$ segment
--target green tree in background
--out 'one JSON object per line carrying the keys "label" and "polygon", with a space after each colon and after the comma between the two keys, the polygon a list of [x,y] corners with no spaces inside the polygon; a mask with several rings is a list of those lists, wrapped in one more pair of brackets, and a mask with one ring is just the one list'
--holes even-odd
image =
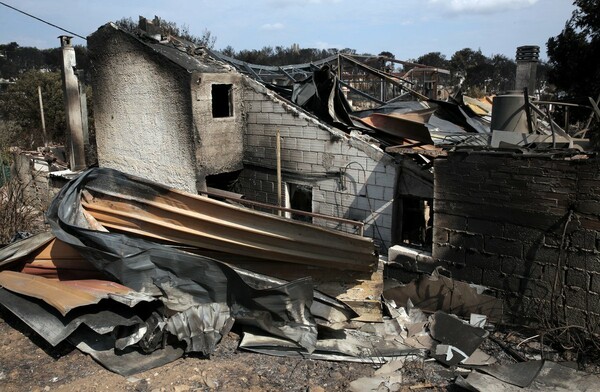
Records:
{"label": "green tree in background", "polygon": [[[0,44],[0,78],[12,80],[18,78],[27,71],[32,70],[59,71],[61,62],[61,47],[40,50],[34,47],[21,47],[15,41],[7,44]],[[77,67],[87,71],[89,67],[89,59],[86,46],[76,45],[74,46],[77,62]]]}
{"label": "green tree in background", "polygon": [[547,42],[547,48],[549,61],[548,80],[557,87],[559,95],[574,102],[589,103],[586,97],[597,97],[600,92],[600,67],[597,62],[600,57],[600,0],[576,0],[573,4],[578,7],[574,12],[571,18],[567,21],[563,30],[558,36],[550,38]]}
{"label": "green tree in background", "polygon": [[491,73],[487,88],[492,92],[499,93],[514,89],[516,73],[516,65],[515,61],[503,55],[496,54],[489,58],[491,66]]}
{"label": "green tree in background", "polygon": [[[547,42],[547,51],[549,59],[548,80],[555,88],[555,99],[586,105],[590,105],[589,98],[596,100],[600,92],[600,67],[597,62],[600,57],[600,0],[576,0],[573,4],[577,7],[559,35],[550,38]],[[573,108],[569,113],[569,121],[571,125],[577,125],[581,128],[586,125],[590,114],[589,110]],[[600,150],[600,121],[593,121],[590,125],[591,131],[587,134],[596,150]],[[557,119],[563,117],[563,109],[559,107],[554,114]]]}
{"label": "green tree in background", "polygon": [[449,69],[450,67],[450,63],[447,59],[445,55],[440,52],[430,52],[417,58],[414,62],[432,67],[438,68]]}
{"label": "green tree in background", "polygon": [[43,137],[40,114],[38,92],[38,86],[41,86],[44,108],[46,129],[49,140],[56,142],[64,142],[65,130],[66,129],[61,76],[59,72],[48,72],[36,70],[30,70],[22,74],[16,82],[10,85],[0,96],[0,119],[12,125],[11,132],[12,138],[5,142],[27,149],[43,145]]}
{"label": "green tree in background", "polygon": [[482,54],[480,49],[476,51],[469,48],[464,48],[454,53],[450,60],[450,69],[454,83],[461,84],[461,87],[467,94],[475,96],[482,95],[484,91],[488,93],[487,88],[487,84],[491,79],[494,70],[494,66],[489,58]]}
{"label": "green tree in background", "polygon": [[[41,85],[44,104],[45,123],[49,142],[60,143],[65,142],[65,133],[66,127],[64,109],[64,103],[60,70],[62,59],[62,51],[60,47],[41,50],[33,47],[22,47],[14,42],[6,44],[0,44],[0,78],[10,82],[0,85],[0,131],[2,135],[1,146],[17,146],[27,149],[43,145],[43,139],[37,87]],[[84,69],[84,82],[89,82],[89,59],[86,46],[75,45],[75,50],[78,69]],[[91,116],[91,88],[86,86],[90,131],[93,136],[93,120]]]}

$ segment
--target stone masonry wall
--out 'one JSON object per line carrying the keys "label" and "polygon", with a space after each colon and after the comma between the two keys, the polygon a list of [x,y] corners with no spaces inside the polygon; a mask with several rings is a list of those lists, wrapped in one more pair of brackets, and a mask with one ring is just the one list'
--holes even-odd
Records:
{"label": "stone masonry wall", "polygon": [[600,165],[599,159],[551,159],[550,155],[524,155],[487,152],[457,152],[435,161],[433,255],[438,262],[450,270],[454,278],[487,286],[500,291],[506,299],[509,317],[514,321],[532,323],[548,321],[561,325],[569,324],[597,328],[600,317]]}
{"label": "stone masonry wall", "polygon": [[[392,158],[381,150],[361,140],[351,138],[342,132],[325,126],[315,119],[276,97],[264,87],[248,80],[244,95],[247,125],[244,135],[244,169],[241,176],[242,192],[253,200],[277,204],[276,153],[276,130],[280,129],[281,137],[283,182],[312,186],[312,210],[316,213],[362,221],[366,222],[365,235],[371,237],[381,246],[380,251],[385,254],[392,241],[392,220],[397,167]],[[331,227],[339,227],[350,232],[351,228],[332,221],[313,219],[313,223]]]}

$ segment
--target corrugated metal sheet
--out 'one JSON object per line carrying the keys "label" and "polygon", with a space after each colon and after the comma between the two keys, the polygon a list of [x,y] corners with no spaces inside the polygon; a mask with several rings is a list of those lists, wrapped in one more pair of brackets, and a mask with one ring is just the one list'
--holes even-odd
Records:
{"label": "corrugated metal sheet", "polygon": [[[86,189],[93,194],[94,198],[86,197],[81,204],[101,225],[109,229],[202,248],[264,259],[361,271],[371,271],[376,268],[377,260],[372,240],[361,236],[340,232],[231,205],[204,197],[166,188],[153,194],[138,192],[125,188],[91,186]],[[141,186],[147,186],[144,181],[140,180]],[[155,189],[159,186],[152,184]]]}
{"label": "corrugated metal sheet", "polygon": [[399,145],[405,140],[433,145],[434,144],[430,134],[429,130],[425,124],[426,121],[424,117],[416,115],[411,116],[403,114],[386,114],[374,113],[369,116],[362,118],[355,118],[360,122],[369,126],[373,127],[382,132],[397,139]]}
{"label": "corrugated metal sheet", "polygon": [[55,260],[36,259],[31,262],[24,265],[20,272],[27,274],[39,276],[49,279],[65,281],[87,279],[106,279],[106,275],[99,271],[92,265],[88,262],[84,260],[57,259]]}
{"label": "corrugated metal sheet", "polygon": [[32,255],[34,252],[50,242],[55,237],[49,232],[45,232],[10,244],[0,249],[0,268],[5,268],[5,267]]}
{"label": "corrugated metal sheet", "polygon": [[[63,316],[73,309],[79,307],[98,303],[101,299],[110,298],[129,304],[136,303],[142,300],[152,300],[152,297],[145,296],[117,283],[97,280],[89,280],[62,282],[45,278],[12,271],[1,271],[0,276],[0,286],[13,292],[40,299],[57,309]],[[130,297],[124,301],[120,299]]]}
{"label": "corrugated metal sheet", "polygon": [[29,254],[25,255],[22,259],[24,263],[19,272],[56,280],[107,279],[106,275],[96,269],[93,265],[83,258],[75,248],[59,240],[54,238],[37,250]]}

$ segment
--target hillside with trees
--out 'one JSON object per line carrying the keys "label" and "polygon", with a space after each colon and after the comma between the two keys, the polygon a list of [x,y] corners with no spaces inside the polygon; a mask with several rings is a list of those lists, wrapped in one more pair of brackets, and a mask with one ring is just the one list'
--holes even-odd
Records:
{"label": "hillside with trees", "polygon": [[[39,105],[38,86],[41,88],[47,134],[50,140],[57,143],[63,143],[65,139],[66,122],[65,118],[61,77],[60,71],[61,61],[61,48],[56,48],[40,50],[34,47],[21,47],[15,42],[0,45],[0,149],[9,146],[16,146],[26,149],[30,149],[43,144],[41,120]],[[78,67],[85,70],[89,69],[89,62],[87,54],[87,48],[83,46],[75,46]],[[91,110],[91,89],[88,89],[88,106]]]}
{"label": "hillside with trees", "polygon": [[[42,50],[31,47],[22,47],[16,42],[0,44],[0,144],[17,144],[27,149],[40,142],[40,127],[37,86],[41,87],[45,105],[46,122],[49,136],[58,143],[64,140],[65,123],[60,80],[60,47]],[[546,94],[556,92],[556,97],[577,102],[585,103],[590,95],[596,97],[600,90],[600,69],[595,61],[600,56],[600,0],[577,0],[573,3],[578,7],[559,35],[548,40],[547,45],[549,62],[538,64],[538,89]],[[459,86],[464,93],[474,96],[499,93],[511,89],[514,82],[516,66],[514,59],[498,54],[487,56],[479,49],[464,48],[447,57],[440,52],[426,53],[415,59],[402,59],[411,62],[450,70],[450,85]],[[244,61],[256,64],[282,66],[280,65],[309,63],[341,53],[359,55],[356,50],[350,48],[338,49],[301,48],[297,45],[286,47],[281,46],[236,50],[229,45],[220,51],[226,55]],[[175,23],[158,18],[162,34],[177,36],[197,45],[213,48],[217,38],[206,29],[201,36],[193,36],[186,26],[180,27]],[[78,67],[85,70],[89,68],[87,48],[75,45]],[[128,31],[135,31],[138,25],[130,18],[122,18],[115,23]],[[395,64],[393,71],[401,74],[410,69],[410,65]],[[393,53],[385,51],[375,56],[394,58]],[[373,61],[374,66],[384,66],[384,61]],[[360,56],[373,56],[366,52]],[[91,100],[91,90],[87,96]],[[544,98],[553,98],[545,94]],[[87,107],[92,108],[91,101]]]}

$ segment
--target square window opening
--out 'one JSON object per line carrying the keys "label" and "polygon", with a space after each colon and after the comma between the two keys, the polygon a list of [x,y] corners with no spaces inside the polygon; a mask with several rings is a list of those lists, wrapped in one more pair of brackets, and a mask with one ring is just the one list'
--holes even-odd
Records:
{"label": "square window opening", "polygon": [[211,88],[212,104],[212,114],[213,118],[220,118],[229,117],[233,116],[233,109],[232,84],[212,84]]}

